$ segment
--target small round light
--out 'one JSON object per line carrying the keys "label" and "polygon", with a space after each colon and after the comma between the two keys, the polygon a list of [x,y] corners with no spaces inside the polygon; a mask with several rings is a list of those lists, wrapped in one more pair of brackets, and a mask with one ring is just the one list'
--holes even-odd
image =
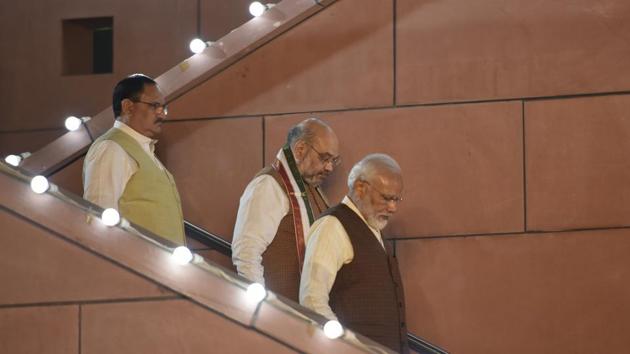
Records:
{"label": "small round light", "polygon": [[338,321],[334,320],[329,320],[324,326],[324,333],[327,337],[331,339],[335,339],[340,337],[343,335],[344,331],[343,327],[341,325]]}
{"label": "small round light", "polygon": [[193,53],[197,54],[203,52],[207,45],[204,41],[198,38],[194,38],[191,42],[190,41],[189,48]]}
{"label": "small round light", "polygon": [[32,191],[38,194],[42,194],[48,190],[50,186],[48,180],[43,176],[39,175],[34,177],[33,177],[30,183],[30,184]]}
{"label": "small round light", "polygon": [[267,7],[260,2],[258,1],[253,1],[249,6],[249,11],[252,16],[257,17],[262,15],[265,11]]}
{"label": "small round light", "polygon": [[259,283],[253,283],[248,286],[246,294],[248,301],[251,303],[257,304],[265,298],[267,294],[267,292],[263,285]]}
{"label": "small round light", "polygon": [[10,165],[17,167],[21,163],[22,159],[21,156],[15,155],[9,155],[5,157],[5,162],[9,164]]}
{"label": "small round light", "polygon": [[116,209],[112,208],[108,208],[103,211],[101,215],[101,219],[104,224],[108,226],[113,226],[117,225],[120,221],[120,215]]}
{"label": "small round light", "polygon": [[193,255],[192,253],[187,247],[183,246],[176,247],[172,254],[172,258],[175,262],[179,264],[184,265],[188,263],[193,259]]}
{"label": "small round light", "polygon": [[66,118],[65,122],[65,126],[67,130],[72,131],[76,131],[80,127],[82,123],[81,119],[74,116],[70,116]]}

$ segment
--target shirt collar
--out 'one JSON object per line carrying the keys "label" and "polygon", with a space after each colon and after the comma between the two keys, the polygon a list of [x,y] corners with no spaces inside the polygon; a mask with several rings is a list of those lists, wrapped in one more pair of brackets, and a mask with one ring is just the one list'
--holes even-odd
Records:
{"label": "shirt collar", "polygon": [[359,216],[372,232],[379,236],[381,235],[380,231],[379,230],[374,228],[370,225],[369,225],[364,217],[361,213],[358,208],[350,198],[350,197],[346,195],[342,201],[342,203],[349,207],[349,208]]}
{"label": "shirt collar", "polygon": [[152,153],[153,151],[157,140],[152,139],[143,135],[139,133],[135,130],[119,120],[115,120],[114,127],[122,131],[133,138],[135,140],[142,146],[148,146]]}

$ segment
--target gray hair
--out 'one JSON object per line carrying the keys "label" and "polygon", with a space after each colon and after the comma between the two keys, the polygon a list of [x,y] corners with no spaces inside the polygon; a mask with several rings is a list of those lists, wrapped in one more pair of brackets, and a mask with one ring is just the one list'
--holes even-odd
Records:
{"label": "gray hair", "polygon": [[380,153],[374,153],[366,156],[353,166],[348,176],[347,184],[350,191],[352,191],[357,180],[368,181],[372,180],[377,173],[382,171],[385,169],[393,172],[400,173],[401,169],[398,163],[393,158],[386,154]]}
{"label": "gray hair", "polygon": [[316,126],[323,127],[330,129],[330,128],[326,123],[321,120],[317,118],[309,118],[304,120],[292,127],[289,131],[287,135],[287,144],[291,147],[293,147],[297,141],[301,140],[311,145],[317,134]]}

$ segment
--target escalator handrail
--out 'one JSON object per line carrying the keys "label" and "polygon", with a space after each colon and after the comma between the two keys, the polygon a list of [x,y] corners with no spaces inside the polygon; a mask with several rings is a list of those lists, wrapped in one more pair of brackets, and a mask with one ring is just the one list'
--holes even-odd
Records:
{"label": "escalator handrail", "polygon": [[[193,224],[185,220],[185,227],[186,235],[203,244],[231,258],[231,243],[220,237],[209,232],[204,229]],[[411,333],[407,333],[407,337],[410,349],[411,349],[421,354],[448,354],[448,352],[441,348]]]}
{"label": "escalator handrail", "polygon": [[187,221],[184,221],[185,230],[186,236],[187,236],[217,251],[226,256],[231,257],[231,243],[218,236],[211,233],[206,230]]}
{"label": "escalator handrail", "polygon": [[423,354],[447,354],[449,353],[445,350],[417,336],[412,333],[408,332],[407,337],[410,349],[418,353]]}

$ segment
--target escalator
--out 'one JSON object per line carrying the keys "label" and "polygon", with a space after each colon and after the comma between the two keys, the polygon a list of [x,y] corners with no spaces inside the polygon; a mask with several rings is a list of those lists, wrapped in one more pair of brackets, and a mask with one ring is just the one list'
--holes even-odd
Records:
{"label": "escalator", "polygon": [[248,282],[233,273],[209,263],[197,255],[185,260],[175,257],[177,246],[123,219],[115,225],[107,226],[100,220],[103,209],[50,183],[33,187],[34,179],[22,170],[0,163],[0,240],[3,244],[0,254],[0,352],[54,352],[126,353],[145,352],[207,352],[238,353],[247,352],[302,353],[386,353],[391,352],[366,338],[348,331],[341,337],[331,340],[323,331],[324,319],[287,302],[268,291],[252,295]]}
{"label": "escalator", "polygon": [[[186,236],[190,239],[192,239],[223,255],[229,259],[231,259],[231,244],[224,239],[205,230],[185,220],[185,226]],[[410,349],[421,354],[444,354],[448,353],[444,349],[432,344],[418,336],[408,332],[407,337]]]}
{"label": "escalator", "polygon": [[[141,326],[152,326],[154,322],[163,323],[154,334],[168,339],[183,328],[205,325],[209,321],[223,330],[227,327],[239,338],[239,343],[224,342],[223,352],[282,350],[302,352],[386,353],[390,351],[369,339],[348,331],[342,337],[332,340],[323,335],[324,318],[280,296],[267,292],[263,300],[253,304],[247,297],[249,282],[235,274],[195,256],[189,263],[175,264],[173,260],[175,245],[123,219],[117,226],[107,227],[99,220],[103,209],[51,183],[42,194],[33,192],[28,184],[34,179],[19,169],[0,163],[0,220],[5,227],[0,236],[5,247],[0,252],[1,265],[0,278],[5,289],[0,294],[0,318],[5,312],[37,310],[61,306],[78,313],[79,322],[69,327],[80,327],[83,344],[100,343],[111,336],[107,342],[111,351],[119,351],[118,345],[129,345],[124,341],[138,341],[139,335],[131,335],[134,330],[147,331]],[[187,222],[186,231],[188,237],[229,259],[231,251],[229,242]],[[446,353],[441,349],[411,334],[408,337],[411,349],[418,353]],[[159,313],[173,311],[193,311],[196,323],[187,316],[180,317],[174,322]],[[38,316],[29,326],[41,325],[38,332],[58,331],[54,326],[45,327]],[[25,345],[24,331],[20,328],[14,342]],[[113,329],[101,329],[102,323],[121,323]],[[142,341],[131,346],[146,349],[146,342]],[[10,343],[11,339],[0,334],[0,341]],[[128,312],[141,311],[140,315],[129,317]],[[218,341],[209,334],[211,341]]]}

